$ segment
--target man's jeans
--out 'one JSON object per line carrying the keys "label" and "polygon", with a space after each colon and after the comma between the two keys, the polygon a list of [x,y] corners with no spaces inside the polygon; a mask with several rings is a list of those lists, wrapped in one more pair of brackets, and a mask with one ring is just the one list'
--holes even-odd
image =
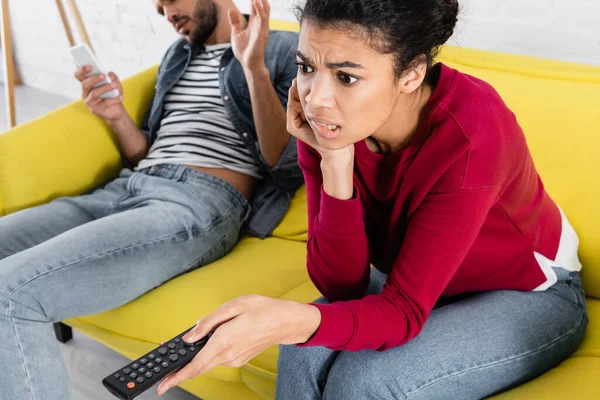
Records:
{"label": "man's jeans", "polygon": [[70,398],[67,375],[51,323],[74,317],[92,314],[115,308],[128,302],[171,279],[222,257],[234,247],[249,213],[249,203],[234,187],[217,178],[184,166],[160,165],[137,172],[123,170],[118,178],[91,194],[72,198],[59,198],[45,205],[22,211],[0,218],[0,400],[64,400]]}

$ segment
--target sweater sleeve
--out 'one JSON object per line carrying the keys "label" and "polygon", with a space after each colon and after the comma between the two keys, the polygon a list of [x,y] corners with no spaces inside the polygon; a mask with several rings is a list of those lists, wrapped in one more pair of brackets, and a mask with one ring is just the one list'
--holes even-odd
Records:
{"label": "sweater sleeve", "polygon": [[302,346],[323,346],[336,350],[356,351],[366,349],[383,350],[404,344],[418,335],[437,301],[471,248],[487,216],[497,197],[497,188],[468,189],[449,193],[429,194],[410,220],[399,254],[381,294],[367,296],[361,299],[324,305],[314,304],[321,310],[322,322],[314,336]]}
{"label": "sweater sleeve", "polygon": [[304,143],[298,140],[298,149],[299,163],[304,175],[307,195],[308,219],[307,264],[309,276],[322,295],[330,302],[355,299],[362,297],[369,283],[369,248],[363,220],[363,208],[359,193],[355,190],[355,196],[349,200],[340,200],[326,194],[323,190],[323,183],[320,165],[320,157],[317,152]]}

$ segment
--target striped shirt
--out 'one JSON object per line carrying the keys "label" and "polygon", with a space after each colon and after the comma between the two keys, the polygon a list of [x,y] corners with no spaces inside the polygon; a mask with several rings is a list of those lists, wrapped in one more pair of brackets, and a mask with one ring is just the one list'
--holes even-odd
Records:
{"label": "striped shirt", "polygon": [[173,164],[225,169],[231,170],[262,179],[259,162],[253,155],[237,133],[225,109],[219,84],[219,68],[222,55],[231,44],[205,45],[205,51],[193,59],[182,77],[172,89],[165,95],[163,117],[157,138],[150,149],[147,157],[140,162],[136,170],[139,170],[160,164]]}

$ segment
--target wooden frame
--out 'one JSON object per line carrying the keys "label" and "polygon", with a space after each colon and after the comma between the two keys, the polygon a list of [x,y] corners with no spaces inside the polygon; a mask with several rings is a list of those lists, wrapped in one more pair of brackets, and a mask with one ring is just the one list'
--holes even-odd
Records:
{"label": "wooden frame", "polygon": [[61,19],[66,32],[67,37],[70,45],[72,48],[75,44],[75,42],[72,31],[70,27],[68,19],[62,0],[56,0],[56,3]]}
{"label": "wooden frame", "polygon": [[[76,25],[79,35],[82,41],[88,45],[92,52],[94,52],[93,48],[86,29],[77,6],[74,0],[66,0],[66,1]],[[56,0],[66,33],[69,39],[71,47],[75,45],[71,29],[68,22],[61,0]]]}
{"label": "wooden frame", "polygon": [[2,0],[1,8],[2,48],[2,54],[4,66],[4,73],[5,93],[7,108],[7,120],[10,128],[16,126],[16,114],[14,96],[15,85],[21,84],[17,75],[13,57],[12,42],[10,19],[8,3],[9,0]]}
{"label": "wooden frame", "polygon": [[[5,95],[7,107],[7,120],[10,128],[16,126],[15,91],[15,86],[21,84],[15,65],[14,60],[9,9],[9,0],[1,0],[0,15],[1,13],[1,37],[2,53],[4,68]],[[77,6],[74,0],[65,0],[71,12],[81,39],[94,51]],[[71,47],[75,45],[75,41],[62,0],[56,0],[56,4],[69,42]]]}

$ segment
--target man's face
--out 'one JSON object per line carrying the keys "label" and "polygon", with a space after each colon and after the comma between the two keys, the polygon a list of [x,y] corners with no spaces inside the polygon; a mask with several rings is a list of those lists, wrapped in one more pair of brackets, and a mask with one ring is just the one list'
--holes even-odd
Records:
{"label": "man's face", "polygon": [[212,34],[217,26],[218,18],[218,7],[214,0],[155,0],[158,13],[164,16],[173,25],[177,32],[189,42],[198,45],[202,45]]}

